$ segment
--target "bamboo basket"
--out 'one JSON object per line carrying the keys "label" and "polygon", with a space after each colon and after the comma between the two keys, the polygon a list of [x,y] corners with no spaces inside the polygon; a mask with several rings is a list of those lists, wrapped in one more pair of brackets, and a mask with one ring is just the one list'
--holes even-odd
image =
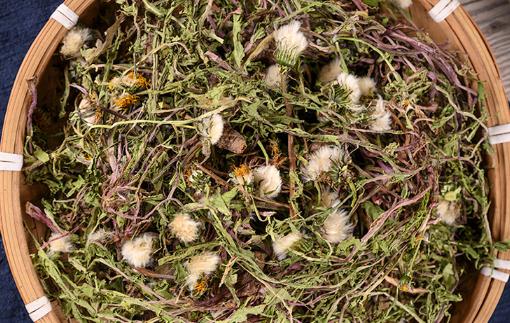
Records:
{"label": "bamboo basket", "polygon": [[[415,0],[410,10],[414,23],[429,33],[437,43],[447,45],[449,49],[458,52],[473,67],[486,89],[487,105],[490,116],[488,126],[500,125],[510,123],[510,112],[498,69],[488,44],[471,18],[462,7],[457,8],[444,22],[436,23],[426,14],[440,0]],[[0,171],[0,219],[4,246],[11,271],[24,303],[28,304],[45,295],[40,281],[31,261],[30,252],[34,252],[29,231],[34,236],[41,237],[44,232],[42,227],[24,214],[24,202],[37,197],[37,189],[26,186],[21,172]],[[61,25],[51,18],[45,25],[31,46],[20,68],[12,90],[7,109],[0,146],[0,152],[23,154],[27,110],[31,101],[28,80],[43,80],[47,73],[50,60],[67,30]],[[506,180],[510,180],[510,143],[494,145],[493,153],[487,157],[491,196],[490,224],[493,240],[498,241],[510,239],[510,217],[504,216],[510,213],[510,187],[507,189]],[[462,288],[464,300],[455,307],[453,322],[487,322],[492,314],[504,289],[504,283],[484,276],[479,273],[469,273],[469,283]],[[85,20],[96,12],[98,3],[94,0],[66,0],[64,3],[79,16],[81,21]],[[58,302],[53,302],[52,311],[37,322],[57,322],[70,321],[60,314]],[[496,254],[499,259],[510,259],[510,252]],[[47,82],[39,82],[38,87],[47,86]]]}

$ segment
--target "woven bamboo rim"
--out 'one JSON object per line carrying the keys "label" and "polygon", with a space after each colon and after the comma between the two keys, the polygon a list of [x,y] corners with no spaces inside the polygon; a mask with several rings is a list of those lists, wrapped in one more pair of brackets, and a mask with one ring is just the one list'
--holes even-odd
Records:
{"label": "woven bamboo rim", "polygon": [[[426,13],[440,0],[415,0],[411,10],[411,14],[416,25],[426,30],[436,42],[446,44],[466,57],[466,61],[471,64],[485,86],[487,97],[487,104],[490,117],[488,126],[492,126],[510,123],[510,112],[498,69],[488,44],[471,18],[463,8],[459,8],[442,23],[435,23]],[[26,219],[20,197],[28,191],[23,182],[22,172],[0,171],[0,220],[4,246],[11,271],[24,303],[28,304],[45,295],[40,281],[31,261],[29,247],[31,238],[25,230],[36,231],[35,224]],[[41,78],[61,40],[66,33],[66,29],[54,20],[49,20],[43,28],[31,46],[20,68],[12,90],[7,109],[0,146],[0,151],[19,154],[23,153],[27,109],[31,100],[27,80]],[[510,193],[505,184],[506,179],[510,180],[510,143],[494,145],[494,153],[487,158],[491,193],[491,225],[492,235],[495,241],[510,239],[510,217],[504,216],[510,212]],[[505,283],[477,274],[471,290],[455,310],[453,322],[487,322],[492,314],[504,289]],[[96,2],[95,0],[65,0],[65,4],[80,16]],[[52,311],[37,322],[60,322],[65,320],[59,313],[59,305],[54,301]],[[500,252],[496,256],[502,259],[510,259],[510,252],[504,253]]]}

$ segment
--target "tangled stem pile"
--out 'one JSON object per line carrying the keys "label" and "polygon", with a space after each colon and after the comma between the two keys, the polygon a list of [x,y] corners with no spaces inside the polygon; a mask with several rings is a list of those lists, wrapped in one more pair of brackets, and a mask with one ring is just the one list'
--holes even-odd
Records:
{"label": "tangled stem pile", "polygon": [[368,7],[360,1],[139,1],[117,0],[115,17],[105,14],[94,31],[80,26],[68,33],[58,59],[63,64],[61,99],[30,112],[25,153],[27,180],[44,184],[48,192],[42,200],[27,204],[27,213],[49,226],[49,232],[33,259],[49,294],[59,300],[65,313],[81,321],[120,321],[145,320],[150,322],[341,321],[397,322],[402,321],[437,322],[450,316],[453,303],[461,300],[457,287],[466,269],[483,265],[494,247],[486,227],[488,203],[482,156],[485,140],[483,98],[468,86],[475,79],[469,69],[418,31],[391,3]]}

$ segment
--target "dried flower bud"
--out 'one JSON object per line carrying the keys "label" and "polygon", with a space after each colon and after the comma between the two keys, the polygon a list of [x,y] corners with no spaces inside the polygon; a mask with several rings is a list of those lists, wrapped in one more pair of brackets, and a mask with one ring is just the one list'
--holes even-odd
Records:
{"label": "dried flower bud", "polygon": [[282,75],[279,64],[274,64],[269,67],[264,77],[264,80],[267,86],[271,88],[279,88],[281,87],[282,79]]}
{"label": "dried flower bud", "polygon": [[188,271],[188,276],[186,279],[186,283],[192,291],[195,287],[195,286],[201,275],[209,275],[213,273],[216,269],[221,260],[218,255],[210,252],[191,257],[188,263],[186,263],[186,267]]}
{"label": "dried flower bud", "polygon": [[61,54],[67,57],[73,58],[77,58],[81,56],[81,50],[84,46],[86,42],[92,39],[91,30],[87,28],[75,27],[69,31],[66,35],[63,40],[62,46],[60,50]]}
{"label": "dried flower bud", "polygon": [[331,171],[334,164],[340,162],[344,159],[344,154],[343,150],[339,147],[329,146],[323,146],[311,155],[306,166],[303,166],[301,170],[305,181],[314,181],[318,179],[321,174]]}
{"label": "dried flower bud", "polygon": [[224,123],[223,119],[220,114],[215,114],[211,116],[204,118],[199,128],[200,133],[203,138],[209,140],[212,145],[217,144],[221,137],[223,133],[224,127]]}
{"label": "dried flower bud", "polygon": [[339,197],[337,192],[331,191],[328,189],[324,189],[321,193],[321,199],[320,204],[322,207],[329,208],[333,208],[339,205],[340,203]]}
{"label": "dried flower bud", "polygon": [[376,84],[374,80],[372,78],[368,77],[361,77],[363,78],[359,78],[358,83],[361,93],[364,96],[372,95],[376,88]]}
{"label": "dried flower bud", "polygon": [[341,210],[337,210],[328,215],[323,224],[324,237],[328,242],[333,243],[338,243],[346,239],[351,235],[353,227],[349,221],[348,212]]}
{"label": "dried flower bud", "polygon": [[227,150],[236,154],[242,154],[247,146],[244,136],[234,129],[227,123],[224,125],[222,134],[220,138],[216,144],[219,148]]}
{"label": "dried flower bud", "polygon": [[362,93],[359,85],[358,78],[354,75],[348,73],[342,72],[337,77],[337,81],[339,85],[344,87],[345,88],[349,91],[349,98],[353,104],[357,104],[359,101],[361,97]]}
{"label": "dried flower bud", "polygon": [[282,181],[279,170],[273,165],[263,166],[259,167],[254,170],[254,181],[258,188],[258,192],[259,196],[264,197],[273,198],[277,196],[281,191]]}
{"label": "dried flower bud", "polygon": [[109,239],[111,238],[113,233],[102,228],[99,229],[91,233],[87,236],[87,244],[94,243],[99,244],[103,243]]}
{"label": "dried flower bud", "polygon": [[114,106],[118,109],[126,109],[131,106],[135,104],[139,101],[139,97],[135,95],[130,94],[126,94],[116,99],[114,99]]}
{"label": "dried flower bud", "polygon": [[85,123],[89,125],[93,125],[97,123],[98,118],[98,114],[95,107],[94,106],[89,98],[83,98],[80,102],[78,108],[78,112],[80,117]]}
{"label": "dried flower bud", "polygon": [[145,267],[151,263],[152,259],[153,245],[155,234],[153,233],[144,233],[136,238],[129,240],[125,241],[122,246],[121,251],[123,258],[127,263],[133,267]]}
{"label": "dried flower bud", "polygon": [[342,69],[340,65],[340,60],[337,58],[334,60],[322,67],[318,77],[318,80],[322,83],[328,83],[333,81],[337,79],[338,76],[342,73]]}
{"label": "dried flower bud", "polygon": [[108,84],[109,89],[112,90],[119,87],[132,88],[130,87],[139,88],[147,88],[150,86],[150,82],[140,73],[136,74],[132,71],[126,75],[115,77],[110,80]]}
{"label": "dried flower bud", "polygon": [[251,170],[248,165],[244,164],[243,164],[238,167],[235,167],[233,171],[234,175],[234,178],[237,183],[237,184],[242,185],[242,186],[251,184],[253,181],[254,176],[252,171]]}
{"label": "dried flower bud", "polygon": [[460,215],[460,207],[458,203],[453,201],[449,201],[441,198],[436,207],[437,215],[440,221],[446,224],[451,225],[455,224]]}
{"label": "dried flower bud", "polygon": [[67,253],[71,252],[74,248],[74,247],[71,241],[71,237],[70,234],[53,232],[50,236],[48,241],[49,247],[49,254],[63,253]]}
{"label": "dried flower bud", "polygon": [[296,232],[292,232],[285,236],[277,239],[273,242],[273,250],[278,259],[282,260],[283,259],[287,256],[287,251],[296,243],[300,240],[302,239],[302,237],[301,233]]}
{"label": "dried flower bud", "polygon": [[286,66],[294,66],[302,52],[305,50],[308,45],[306,38],[303,33],[299,30],[301,25],[300,21],[293,21],[288,24],[277,29],[274,33],[274,37],[276,44],[275,58],[279,64]]}
{"label": "dried flower bud", "polygon": [[372,114],[372,120],[370,123],[370,129],[374,131],[382,132],[386,131],[391,130],[391,114],[386,110],[384,101],[380,95],[377,100],[375,108]]}
{"label": "dried flower bud", "polygon": [[195,241],[197,239],[198,235],[199,222],[194,221],[188,214],[177,214],[174,218],[170,224],[171,231],[177,238],[183,242],[188,243]]}

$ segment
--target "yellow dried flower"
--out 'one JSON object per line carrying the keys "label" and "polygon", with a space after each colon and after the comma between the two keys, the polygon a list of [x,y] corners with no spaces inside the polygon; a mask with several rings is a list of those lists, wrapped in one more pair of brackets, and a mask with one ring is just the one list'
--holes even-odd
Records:
{"label": "yellow dried flower", "polygon": [[95,120],[99,120],[101,119],[103,115],[103,111],[99,109],[96,109],[95,114]]}
{"label": "yellow dried flower", "polygon": [[199,295],[200,295],[206,292],[208,287],[208,285],[206,277],[204,277],[197,282],[194,288],[194,292]]}
{"label": "yellow dried flower", "polygon": [[143,75],[139,74],[135,75],[135,74],[132,70],[127,76],[128,79],[132,81],[131,83],[135,86],[139,88],[148,88],[150,85],[150,83]]}
{"label": "yellow dried flower", "polygon": [[233,172],[235,180],[238,184],[243,185],[248,185],[252,183],[254,177],[252,172],[248,165],[244,164],[242,164],[238,167],[234,167]]}
{"label": "yellow dried flower", "polygon": [[188,271],[188,275],[186,279],[186,283],[189,287],[192,292],[195,288],[201,277],[207,276],[212,274],[217,268],[220,263],[221,259],[217,254],[210,252],[207,252],[191,257],[189,261],[185,265]]}
{"label": "yellow dried flower", "polygon": [[132,71],[126,75],[119,77],[115,77],[109,81],[108,86],[109,90],[111,91],[119,87],[125,87],[129,88],[133,87],[146,89],[146,88],[150,87],[150,83],[144,76],[140,74],[136,74]]}
{"label": "yellow dried flower", "polygon": [[124,109],[137,103],[139,99],[138,96],[130,94],[127,94],[115,100],[114,103],[117,108]]}
{"label": "yellow dried flower", "polygon": [[191,177],[193,173],[193,169],[191,168],[186,168],[184,172],[184,178],[185,180],[188,184],[191,183]]}
{"label": "yellow dried flower", "polygon": [[249,166],[245,164],[242,164],[238,167],[234,167],[234,169],[233,171],[235,176],[238,177],[242,177],[250,173],[251,172]]}
{"label": "yellow dried flower", "polygon": [[273,164],[278,167],[285,163],[287,159],[288,158],[282,155],[278,145],[278,142],[273,140],[270,143],[271,152],[272,158],[272,164]]}
{"label": "yellow dried flower", "polygon": [[271,150],[273,158],[274,157],[278,157],[280,154],[280,150],[277,142],[273,140],[270,143]]}

